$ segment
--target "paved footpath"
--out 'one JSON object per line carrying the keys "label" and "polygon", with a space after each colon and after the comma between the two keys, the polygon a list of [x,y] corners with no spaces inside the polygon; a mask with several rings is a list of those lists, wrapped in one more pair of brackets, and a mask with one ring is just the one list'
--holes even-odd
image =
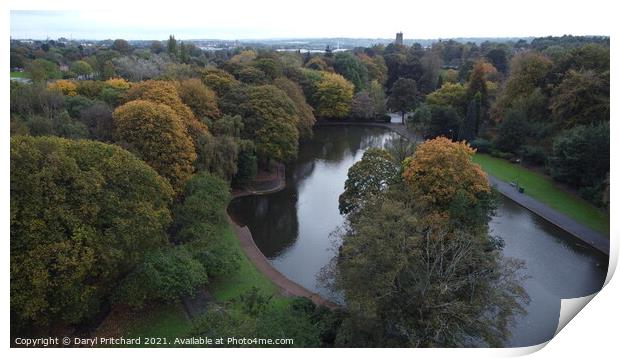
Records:
{"label": "paved footpath", "polygon": [[[605,254],[609,255],[610,240],[608,236],[602,234],[578,222],[564,214],[537,200],[528,195],[520,193],[513,187],[509,184],[500,180],[493,176],[487,174],[489,178],[489,182],[503,195],[514,201],[518,204],[538,215],[565,231]],[[417,135],[411,132],[403,125],[399,123],[369,122],[342,122],[326,123],[322,122],[318,125],[367,125],[387,128],[414,142],[420,142],[421,138]]]}
{"label": "paved footpath", "polygon": [[[288,278],[271,265],[268,260],[256,245],[250,231],[247,226],[240,226],[228,215],[229,221],[234,230],[235,234],[239,240],[242,248],[248,258],[260,272],[279,288],[282,295],[287,296],[305,297],[309,299],[317,305],[322,305],[333,310],[338,308],[338,305],[309,290]],[[276,192],[281,190],[286,186],[285,179],[284,165],[278,166],[278,179],[254,185],[251,190],[234,190],[231,197],[235,198],[251,195],[263,195]]]}

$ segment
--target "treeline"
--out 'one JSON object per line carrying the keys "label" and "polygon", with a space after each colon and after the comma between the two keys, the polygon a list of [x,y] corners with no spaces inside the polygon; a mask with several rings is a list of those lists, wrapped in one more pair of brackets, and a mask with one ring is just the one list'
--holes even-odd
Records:
{"label": "treeline", "polygon": [[[477,60],[470,71],[462,77],[463,70],[445,70],[440,77],[441,87],[425,96],[408,120],[409,127],[427,137],[445,136],[454,140],[465,140],[471,143],[479,152],[539,167],[555,179],[572,187],[583,197],[600,207],[609,208],[609,127],[610,115],[609,48],[596,44],[571,41],[565,46],[565,40],[549,43],[552,39],[544,39],[547,45],[541,45],[542,40],[533,42],[532,46],[544,49],[518,51],[509,58],[499,49],[492,50],[483,58]],[[404,96],[412,92],[399,90]]]}

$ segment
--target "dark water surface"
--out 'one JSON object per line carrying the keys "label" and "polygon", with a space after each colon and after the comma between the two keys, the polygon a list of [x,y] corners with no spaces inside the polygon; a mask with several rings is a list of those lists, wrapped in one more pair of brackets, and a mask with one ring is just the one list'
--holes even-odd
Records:
{"label": "dark water surface", "polygon": [[[332,126],[316,128],[314,140],[300,146],[299,158],[294,164],[287,167],[287,185],[283,191],[265,196],[244,197],[234,200],[229,207],[229,213],[238,223],[248,226],[258,247],[277,269],[292,280],[313,291],[328,297],[334,296],[317,281],[317,275],[335,254],[333,247],[339,240],[330,235],[344,220],[338,210],[338,196],[342,193],[349,167],[359,160],[365,150],[371,147],[380,147],[399,136],[389,130],[373,127],[356,127]],[[592,294],[601,288],[607,272],[607,257],[584,245],[570,235],[508,199],[502,198],[496,215],[490,223],[492,234],[502,237],[505,242],[504,255],[524,260],[526,264],[526,274],[531,277],[525,282],[525,287],[531,298],[527,314],[517,319],[509,346],[527,346],[541,343],[551,338],[556,330],[560,309],[560,299],[578,297]]]}

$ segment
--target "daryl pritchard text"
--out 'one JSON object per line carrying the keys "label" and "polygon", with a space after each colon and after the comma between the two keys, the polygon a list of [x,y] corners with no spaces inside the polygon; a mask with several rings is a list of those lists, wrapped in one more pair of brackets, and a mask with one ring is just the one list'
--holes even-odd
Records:
{"label": "daryl pritchard text", "polygon": [[89,347],[100,346],[127,345],[131,346],[136,345],[150,346],[165,345],[185,346],[224,345],[292,345],[294,340],[289,338],[273,339],[270,338],[224,337],[213,338],[209,337],[196,337],[178,338],[172,339],[164,337],[137,337],[133,338],[115,337],[94,337],[88,338],[72,337],[44,337],[40,338],[16,338],[14,342],[16,346],[29,347],[55,347],[60,346]]}

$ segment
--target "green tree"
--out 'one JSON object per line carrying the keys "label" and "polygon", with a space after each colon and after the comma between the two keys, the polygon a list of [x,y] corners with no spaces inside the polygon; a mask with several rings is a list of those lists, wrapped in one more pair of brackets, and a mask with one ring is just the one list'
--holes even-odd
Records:
{"label": "green tree", "polygon": [[442,87],[431,93],[426,96],[426,102],[428,105],[443,106],[452,106],[462,116],[466,115],[468,101],[467,94],[467,89],[464,85],[456,83],[449,83],[449,82],[442,85]]}
{"label": "green tree", "polygon": [[401,113],[402,119],[403,125],[405,121],[405,114],[414,108],[417,103],[418,92],[416,83],[414,80],[406,78],[400,78],[395,81],[391,89],[391,93],[388,98],[387,105],[390,109]]}
{"label": "green tree", "polygon": [[93,73],[93,69],[90,64],[89,64],[85,61],[76,61],[71,64],[70,70],[80,77],[81,76],[87,77],[91,75]]}
{"label": "green tree", "polygon": [[169,209],[173,193],[170,185],[151,168],[130,153],[116,146],[90,141],[75,141],[53,137],[12,137],[11,142],[11,255],[11,309],[12,323],[19,331],[34,328],[39,332],[45,332],[52,324],[56,327],[80,323],[99,313],[102,303],[107,300],[116,284],[140,262],[145,251],[162,245],[167,241],[166,230],[171,220]]}
{"label": "green tree", "polygon": [[349,52],[339,52],[334,57],[334,70],[348,80],[354,84],[356,93],[366,88],[368,80],[368,73],[367,69],[356,56]]}
{"label": "green tree", "polygon": [[579,188],[595,186],[603,182],[610,166],[610,140],[609,123],[593,126],[578,126],[565,131],[554,140],[552,152],[549,158],[549,169],[553,178]]}
{"label": "green tree", "polygon": [[31,61],[27,67],[27,71],[28,71],[33,82],[40,82],[45,81],[49,79],[61,79],[62,75],[58,67],[55,63],[44,59],[36,59]]}
{"label": "green tree", "polygon": [[386,102],[385,93],[383,87],[377,80],[373,80],[370,84],[369,91],[369,95],[373,103],[374,107],[374,115],[376,118],[380,118],[386,115],[387,110],[386,107]]}
{"label": "green tree", "polygon": [[250,87],[248,91],[249,103],[249,116],[245,118],[244,126],[245,138],[253,138],[256,145],[256,152],[261,159],[265,160],[272,159],[280,161],[288,161],[295,158],[297,153],[299,138],[298,126],[299,118],[296,111],[295,105],[283,91],[272,85]]}
{"label": "green tree", "polygon": [[456,140],[460,132],[462,124],[462,120],[454,108],[450,106],[445,107],[443,106],[430,106],[431,115],[425,135],[426,138],[433,138],[439,136],[441,136]]}
{"label": "green tree", "polygon": [[529,134],[529,124],[525,112],[521,109],[510,109],[498,127],[498,135],[495,141],[495,146],[499,149],[516,153],[523,143],[524,144],[525,139]]}
{"label": "green tree", "polygon": [[363,155],[361,160],[357,162],[348,170],[347,179],[345,182],[345,191],[339,196],[339,209],[341,214],[348,214],[360,209],[365,201],[386,190],[391,183],[395,182],[400,168],[391,155],[386,150],[375,148],[369,148]]}
{"label": "green tree", "polygon": [[184,246],[178,246],[155,250],[147,254],[143,261],[136,269],[120,282],[118,289],[114,292],[113,302],[136,308],[142,308],[145,304],[154,302],[165,303],[178,302],[184,297],[194,295],[200,287],[208,284],[208,275],[201,263],[193,258],[191,253]]}
{"label": "green tree", "polygon": [[129,149],[150,165],[159,173],[168,179],[177,192],[181,191],[185,182],[194,170],[193,165],[196,155],[191,139],[177,114],[169,106],[142,100],[135,100],[118,107],[113,114],[114,123],[116,128],[116,138],[120,141],[127,144]]}
{"label": "green tree", "polygon": [[176,56],[178,52],[177,45],[177,41],[174,36],[175,35],[170,35],[168,40],[167,43],[167,50],[168,54],[172,56]]}
{"label": "green tree", "polygon": [[217,239],[216,233],[219,228],[226,223],[226,208],[230,200],[229,187],[225,181],[209,173],[203,172],[194,175],[187,183],[183,195],[184,199],[174,210],[174,214],[173,236],[176,242],[213,241]]}

